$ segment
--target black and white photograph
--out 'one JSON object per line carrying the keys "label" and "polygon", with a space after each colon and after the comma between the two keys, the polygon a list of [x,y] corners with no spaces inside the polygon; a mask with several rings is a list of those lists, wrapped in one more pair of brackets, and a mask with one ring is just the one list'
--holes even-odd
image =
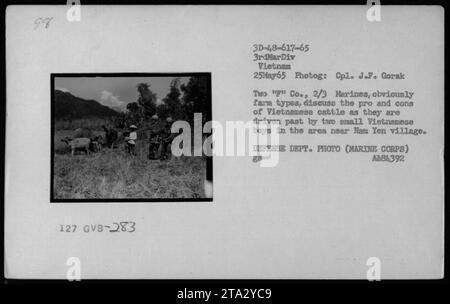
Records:
{"label": "black and white photograph", "polygon": [[194,113],[200,114],[204,120],[211,117],[210,74],[192,74],[146,74],[117,74],[99,75],[53,74],[51,78],[52,84],[52,201],[59,202],[74,200],[99,201],[124,199],[130,201],[136,199],[143,201],[174,200],[207,200],[212,198],[211,187],[211,156],[173,156],[171,148],[172,141],[179,133],[170,131],[174,121],[183,121],[193,125]]}

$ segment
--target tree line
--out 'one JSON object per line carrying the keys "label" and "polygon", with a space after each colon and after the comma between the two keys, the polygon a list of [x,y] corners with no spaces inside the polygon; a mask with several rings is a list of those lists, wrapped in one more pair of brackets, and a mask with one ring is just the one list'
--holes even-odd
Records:
{"label": "tree line", "polygon": [[156,121],[165,121],[169,116],[173,121],[180,120],[185,120],[193,125],[194,113],[202,113],[203,123],[208,119],[212,119],[209,117],[210,109],[210,105],[208,93],[208,81],[207,77],[199,76],[192,76],[186,84],[181,84],[180,78],[175,78],[171,81],[169,93],[162,99],[162,103],[157,104],[157,95],[152,91],[150,83],[139,83],[136,88],[140,94],[138,100],[127,104],[126,111],[114,117],[113,121],[114,127],[124,129],[134,124],[139,127],[144,127],[150,123]]}

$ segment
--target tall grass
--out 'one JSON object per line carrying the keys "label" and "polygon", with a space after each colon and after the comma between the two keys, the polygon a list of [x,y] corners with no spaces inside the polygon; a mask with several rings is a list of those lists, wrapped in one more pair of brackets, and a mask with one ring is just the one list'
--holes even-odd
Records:
{"label": "tall grass", "polygon": [[67,154],[54,154],[54,197],[60,199],[128,198],[197,198],[204,197],[203,183],[206,172],[206,159],[202,157],[173,157],[169,160],[164,161],[147,159],[147,155],[144,144],[137,151],[137,155],[133,156],[125,152],[123,148],[111,149],[106,149],[90,155],[78,154],[74,156]]}

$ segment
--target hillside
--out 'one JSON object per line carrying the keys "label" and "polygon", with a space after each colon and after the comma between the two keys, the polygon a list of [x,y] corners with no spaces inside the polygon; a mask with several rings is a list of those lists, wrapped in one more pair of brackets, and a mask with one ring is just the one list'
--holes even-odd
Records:
{"label": "hillside", "polygon": [[115,116],[119,113],[106,106],[102,105],[98,102],[94,100],[86,100],[75,96],[67,92],[64,92],[59,90],[55,90],[54,99],[55,97],[54,111],[55,119],[58,120],[62,119],[66,119],[93,118],[91,117],[105,118]]}

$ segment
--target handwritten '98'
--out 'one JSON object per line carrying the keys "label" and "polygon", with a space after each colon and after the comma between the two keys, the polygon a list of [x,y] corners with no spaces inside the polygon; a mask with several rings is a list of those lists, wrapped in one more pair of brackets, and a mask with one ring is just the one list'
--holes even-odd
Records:
{"label": "handwritten '98'", "polygon": [[45,28],[45,29],[49,28],[51,21],[55,18],[51,17],[48,17],[44,18],[40,17],[36,19],[35,18],[34,25],[34,30],[37,30],[39,28]]}

